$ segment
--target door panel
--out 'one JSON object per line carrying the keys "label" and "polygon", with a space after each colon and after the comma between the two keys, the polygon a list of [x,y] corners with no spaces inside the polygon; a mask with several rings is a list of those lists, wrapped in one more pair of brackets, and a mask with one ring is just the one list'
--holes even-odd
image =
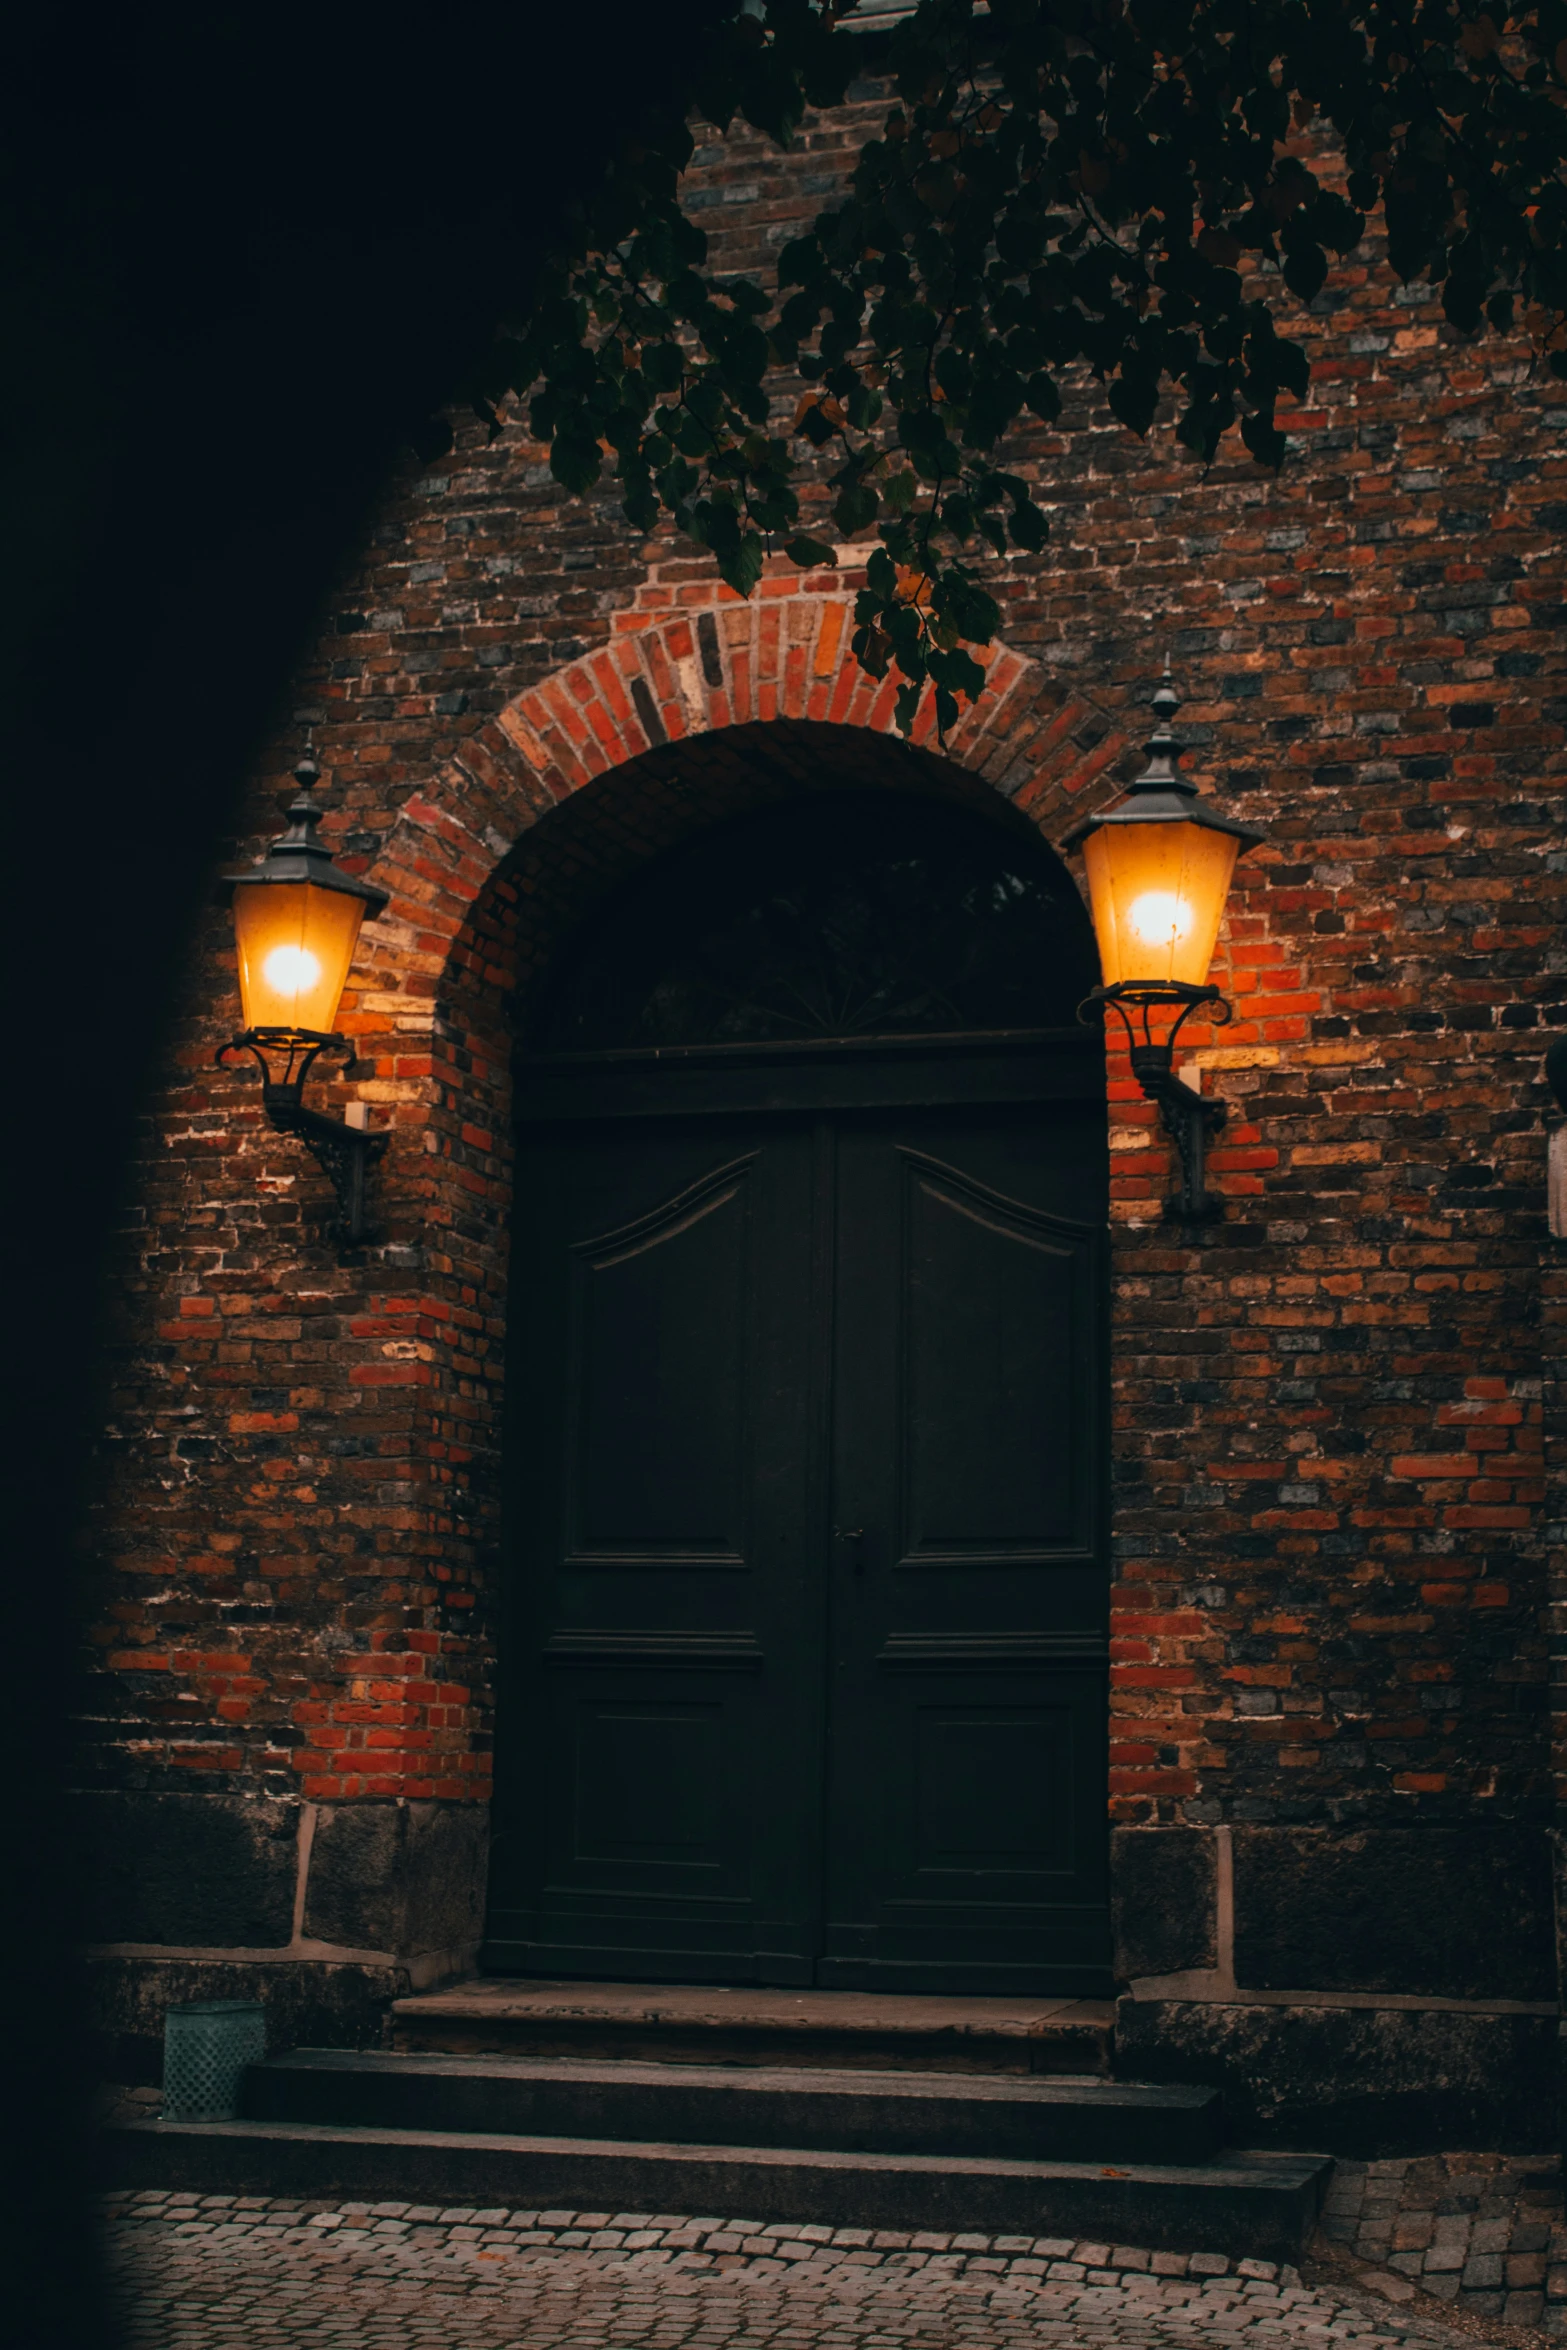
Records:
{"label": "door panel", "polygon": [[1018,1879],[1071,1867],[1071,1752],[1069,1726],[1061,1709],[1016,1704],[960,1705],[940,1701],[915,1707],[910,1867],[934,1897],[977,1870]]}
{"label": "door panel", "polygon": [[617,1232],[575,1243],[570,1249],[570,1338],[565,1379],[571,1404],[569,1564],[615,1559],[665,1566],[682,1557],[743,1565],[747,1468],[747,1246],[756,1164],[752,1153]]}
{"label": "door panel", "polygon": [[709,1875],[716,1881],[725,1868],[720,1799],[724,1768],[722,1707],[713,1703],[680,1704],[668,1697],[612,1701],[600,1695],[575,1706],[573,1848],[567,1862],[597,1872],[641,1869],[661,1872],[672,1867]]}
{"label": "door panel", "polygon": [[845,1123],[838,1141],[832,1464],[835,1525],[860,1537],[837,1547],[831,1594],[827,1907],[820,1981],[960,1991],[1087,1989],[1107,1982],[1104,1854],[1106,1579],[1102,1555],[1103,1368],[1102,1233],[1091,1208],[1097,1153],[1092,1111],[1060,1105],[1050,1113],[929,1111]]}
{"label": "door panel", "polygon": [[[1091,1542],[1084,1512],[1092,1482],[1082,1474],[1071,1394],[1080,1357],[1071,1340],[1082,1238],[929,1158],[903,1150],[903,1235],[900,1447],[904,1471],[899,1551],[901,1566],[1038,1558]],[[1020,1442],[1019,1405],[1032,1425]]]}
{"label": "door panel", "polygon": [[710,1979],[808,1980],[814,1943],[820,1797],[809,1759],[820,1754],[821,1603],[808,1536],[817,1443],[808,1355],[813,1318],[813,1141],[802,1122],[706,1122],[657,1130],[564,1132],[526,1149],[517,1238],[511,1372],[512,1515],[505,1634],[507,1670],[490,1934],[491,1963],[530,1969]]}

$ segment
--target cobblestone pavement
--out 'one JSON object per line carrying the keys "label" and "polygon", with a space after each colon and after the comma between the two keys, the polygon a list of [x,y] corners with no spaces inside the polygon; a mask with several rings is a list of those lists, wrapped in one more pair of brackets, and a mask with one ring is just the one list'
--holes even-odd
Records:
{"label": "cobblestone pavement", "polygon": [[1567,2336],[1567,2239],[1560,2165],[1552,2158],[1459,2153],[1412,2159],[1338,2164],[1322,2216],[1327,2239],[1438,2300],[1507,2325]]}
{"label": "cobblestone pavement", "polygon": [[[1238,2342],[1261,2350],[1458,2349],[1444,2311],[1408,2286],[1408,2306],[1372,2297],[1347,2280],[1307,2285],[1293,2268],[1199,2252],[1186,2255],[1062,2239],[890,2233],[660,2214],[444,2209],[391,2202],[321,2206],[259,2198],[140,2193],[109,2198],[110,2246],[131,2350],[560,2350],[980,2350],[1059,2344],[1062,2350],[1207,2350]],[[1382,2192],[1364,2184],[1356,2217]]]}

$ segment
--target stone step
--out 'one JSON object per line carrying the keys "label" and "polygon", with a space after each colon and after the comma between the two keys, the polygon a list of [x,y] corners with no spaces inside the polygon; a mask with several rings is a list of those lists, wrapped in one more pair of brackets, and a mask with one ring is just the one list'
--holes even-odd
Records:
{"label": "stone step", "polygon": [[392,2046],[403,2051],[811,2067],[1104,2075],[1110,2071],[1115,2007],[1110,2001],[936,1996],[635,1983],[553,1982],[490,1976],[395,2001],[391,2013]]}
{"label": "stone step", "polygon": [[896,2230],[1083,2237],[1160,2249],[1206,2249],[1274,2261],[1297,2260],[1313,2225],[1332,2161],[1314,2154],[1233,2151],[1205,2164],[1175,2165],[1030,2162],[968,2156],[698,2145],[246,2120],[229,2123],[134,2122],[104,2132],[105,2185],[328,2200],[398,2200],[448,2205],[746,2214],[754,2225],[788,2221]]}
{"label": "stone step", "polygon": [[1213,2088],[1139,2085],[1078,2076],[887,2071],[481,2057],[301,2049],[252,2066],[245,2076],[243,2111],[254,2120],[819,2151],[962,2155],[1030,2161],[1197,2163],[1212,2158],[1221,2143],[1219,2095]]}

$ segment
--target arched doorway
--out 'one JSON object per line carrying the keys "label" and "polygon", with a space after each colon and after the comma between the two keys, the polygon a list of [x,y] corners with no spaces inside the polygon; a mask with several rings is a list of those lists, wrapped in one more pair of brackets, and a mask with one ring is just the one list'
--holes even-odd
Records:
{"label": "arched doorway", "polygon": [[644,866],[589,917],[535,990],[523,1063],[509,1351],[508,1505],[497,1796],[487,1963],[498,1971],[939,1991],[1092,1993],[1109,1988],[1106,1895],[1105,1123],[1101,1047],[1073,1018],[1097,971],[1087,918],[1063,867],[1027,828],[913,791],[815,791],[724,824]]}

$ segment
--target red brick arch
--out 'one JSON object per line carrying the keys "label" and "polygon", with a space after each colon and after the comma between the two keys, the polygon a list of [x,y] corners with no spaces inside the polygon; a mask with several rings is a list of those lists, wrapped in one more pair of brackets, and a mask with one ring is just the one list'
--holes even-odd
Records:
{"label": "red brick arch", "polygon": [[[424,790],[410,798],[372,871],[393,895],[387,921],[417,938],[421,965],[455,936],[490,874],[531,825],[573,794],[657,746],[721,728],[785,717],[894,733],[895,681],[869,679],[852,655],[852,592],[829,573],[767,578],[748,604],[720,586],[648,587],[632,611],[617,615],[613,638],[526,690],[470,738]],[[1085,698],[1050,681],[1039,665],[1003,645],[985,650],[986,687],[938,747],[932,695],[927,693],[911,735],[989,783],[1057,840],[1125,745],[1125,737]]]}

